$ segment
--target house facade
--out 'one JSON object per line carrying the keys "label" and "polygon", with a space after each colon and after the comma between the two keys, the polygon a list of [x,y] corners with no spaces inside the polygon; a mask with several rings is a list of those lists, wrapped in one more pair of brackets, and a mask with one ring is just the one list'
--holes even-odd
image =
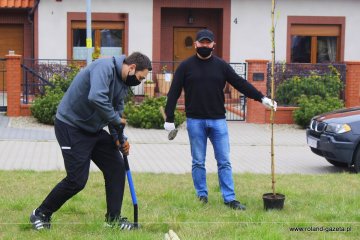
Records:
{"label": "house facade", "polygon": [[[192,46],[196,31],[202,28],[209,28],[215,33],[217,43],[215,53],[230,62],[242,62],[248,59],[271,59],[270,25],[271,0],[206,0],[175,0],[171,1],[163,0],[91,0],[92,18],[92,45],[102,55],[128,54],[134,51],[144,52],[154,61],[180,61],[194,53]],[[356,43],[360,36],[358,24],[360,17],[358,13],[360,2],[352,0],[302,0],[294,1],[276,0],[276,60],[291,62],[330,62],[355,61],[360,59],[360,45]],[[86,1],[62,0],[0,0],[0,57],[4,56],[8,49],[12,49],[26,58],[51,59],[84,59],[84,50],[86,42]]]}
{"label": "house facade", "polygon": [[[110,54],[128,54],[134,51],[141,51],[148,55],[154,61],[180,61],[194,53],[190,43],[192,43],[196,32],[202,28],[210,28],[216,36],[216,54],[231,62],[242,62],[248,59],[271,59],[271,53],[270,31],[271,23],[270,19],[271,0],[209,0],[205,1],[197,0],[180,0],[176,1],[156,0],[136,0],[132,1],[118,0],[92,0],[93,46],[103,48],[103,55]],[[352,61],[360,59],[360,45],[356,43],[360,36],[358,24],[360,17],[358,13],[360,2],[351,0],[329,0],[325,1],[313,0],[290,1],[278,0],[276,7],[277,16],[276,23],[276,56],[278,60],[290,62]],[[38,50],[34,58],[59,59],[82,58],[81,53],[77,54],[84,45],[86,1],[61,0],[63,1],[48,0],[39,2],[36,25],[38,40],[34,43]],[[296,51],[304,51],[306,56],[294,56]],[[113,38],[112,43],[106,42],[105,38]],[[295,42],[301,42],[296,50]],[[330,54],[322,59],[321,54]],[[112,33],[104,33],[105,29]]]}

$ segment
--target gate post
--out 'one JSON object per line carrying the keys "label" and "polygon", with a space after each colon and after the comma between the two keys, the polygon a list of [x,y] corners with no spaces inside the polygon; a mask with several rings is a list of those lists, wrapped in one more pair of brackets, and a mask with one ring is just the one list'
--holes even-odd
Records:
{"label": "gate post", "polygon": [[[248,64],[248,81],[252,84],[260,91],[265,95],[267,91],[267,68],[268,60],[245,60]],[[262,124],[266,123],[266,110],[264,106],[260,103],[252,99],[247,98],[247,102],[246,123],[257,123]],[[256,76],[255,78],[254,80],[254,76]]]}
{"label": "gate post", "polygon": [[346,107],[350,107],[359,106],[360,102],[360,84],[359,86],[360,80],[360,62],[354,61],[347,61],[346,63],[345,61],[346,67],[346,75],[345,96],[345,105]]}
{"label": "gate post", "polygon": [[21,64],[20,66],[21,60],[21,55],[10,54],[5,56],[6,60],[6,70],[7,92],[7,116],[21,116],[21,111],[20,107],[21,103],[20,101],[21,91]]}

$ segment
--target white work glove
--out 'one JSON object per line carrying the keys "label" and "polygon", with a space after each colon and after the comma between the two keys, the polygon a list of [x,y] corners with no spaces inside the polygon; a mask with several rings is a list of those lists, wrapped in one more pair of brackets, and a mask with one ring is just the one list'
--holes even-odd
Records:
{"label": "white work glove", "polygon": [[272,102],[273,101],[269,98],[265,97],[262,98],[262,103],[265,107],[269,108],[273,108],[274,110],[275,112],[277,108],[277,104],[276,101]]}
{"label": "white work glove", "polygon": [[174,123],[166,122],[164,124],[164,129],[167,131],[171,131],[175,129],[175,124]]}

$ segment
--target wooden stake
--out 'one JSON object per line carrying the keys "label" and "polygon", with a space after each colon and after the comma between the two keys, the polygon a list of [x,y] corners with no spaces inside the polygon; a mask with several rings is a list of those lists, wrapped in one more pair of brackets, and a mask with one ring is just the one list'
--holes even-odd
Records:
{"label": "wooden stake", "polygon": [[[271,96],[272,102],[274,105],[274,77],[275,57],[275,31],[274,20],[275,4],[275,0],[272,0],[272,4],[271,17],[272,21],[271,30],[272,50],[271,52],[272,54],[271,75]],[[271,108],[270,120],[271,122],[271,165],[272,181],[272,185],[273,195],[275,196],[276,193],[275,188],[275,169],[274,148],[274,121],[275,115],[274,108]]]}

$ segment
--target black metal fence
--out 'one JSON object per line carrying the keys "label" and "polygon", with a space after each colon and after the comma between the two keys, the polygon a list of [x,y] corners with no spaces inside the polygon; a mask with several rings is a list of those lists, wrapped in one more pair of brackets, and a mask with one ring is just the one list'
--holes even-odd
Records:
{"label": "black metal fence", "polygon": [[[25,59],[22,65],[23,73],[23,86],[22,101],[25,103],[31,103],[36,95],[44,93],[44,87],[52,84],[48,81],[55,73],[64,77],[70,71],[72,65],[83,66],[87,63],[83,61],[61,60],[47,59]],[[171,83],[173,79],[174,71],[181,62],[152,62],[153,69],[148,75],[146,81],[143,81],[141,85],[132,88],[135,101],[142,102],[145,97],[155,97],[166,96],[170,88]],[[304,77],[314,74],[321,76],[328,74],[333,70],[328,66],[332,66],[339,72],[340,78],[344,85],[346,80],[346,64],[306,64],[284,63],[276,63],[274,76],[275,82],[275,93],[279,86],[290,79],[295,76]],[[246,98],[230,85],[228,85],[224,88],[225,100],[225,107],[227,111],[226,120],[244,121],[246,117]],[[247,63],[229,63],[238,75],[247,79]],[[269,63],[267,73],[267,94],[271,96],[271,63]],[[185,100],[183,93],[178,102],[178,108],[184,109]],[[6,92],[3,91],[1,97],[4,109],[6,102]],[[0,76],[5,77],[5,70],[0,71]],[[344,98],[343,91],[338,98]],[[276,94],[274,99],[278,100]],[[0,83],[5,84],[5,80]]]}
{"label": "black metal fence", "polygon": [[[230,85],[228,83],[228,86],[224,89],[226,98],[225,99],[225,107],[227,112],[226,115],[227,120],[232,121],[245,121],[246,117],[246,97],[235,89]],[[245,63],[229,63],[230,65],[241,78],[247,79],[247,64]]]}
{"label": "black metal fence", "polygon": [[6,82],[6,59],[0,58],[0,112],[6,112],[7,110],[7,101]]}
{"label": "black metal fence", "polygon": [[[166,96],[169,90],[173,77],[175,70],[180,63],[180,62],[165,61],[161,61],[157,62],[153,61],[152,64],[152,71],[150,71],[145,81],[144,81],[138,86],[132,88],[133,92],[135,96],[140,96],[139,100],[143,96],[147,96],[151,97],[156,96],[154,97]],[[152,82],[153,86],[151,89],[149,86]]]}
{"label": "black metal fence", "polygon": [[32,103],[36,96],[43,94],[45,86],[52,86],[52,83],[50,81],[54,74],[64,77],[72,70],[72,66],[83,66],[87,63],[83,61],[70,60],[54,59],[24,59],[21,67],[23,72],[22,93],[21,99],[24,104]]}
{"label": "black metal fence", "polygon": [[[173,79],[174,73],[180,62],[160,61],[162,62],[152,62],[153,69],[149,73],[145,82],[138,86],[133,89],[134,95],[138,97],[136,98],[140,103],[142,100],[141,96],[153,96],[157,97],[162,96],[166,96],[170,88]],[[241,94],[235,89],[231,85],[227,85],[224,89],[225,96],[225,100],[226,116],[227,120],[244,121],[246,114],[246,97]],[[246,79],[247,77],[247,63],[230,63],[230,64],[238,75]],[[178,100],[178,108],[183,109],[185,104],[184,95],[182,94]]]}
{"label": "black metal fence", "polygon": [[[77,61],[54,59],[25,59],[21,65],[23,70],[22,99],[23,103],[32,103],[36,96],[44,93],[44,87],[51,85],[50,79],[55,74],[65,77],[73,65],[82,66],[86,64],[84,61]],[[147,79],[138,86],[132,88],[135,101],[141,103],[146,96],[151,97],[155,97],[166,96],[169,90],[176,69],[180,62],[163,61],[161,62],[152,62],[152,71],[148,74]],[[246,98],[231,86],[227,85],[224,90],[225,96],[225,107],[227,111],[227,120],[245,121],[246,103]],[[247,67],[246,63],[230,63],[230,64],[238,74],[246,79]],[[184,96],[182,95],[178,101],[178,108],[184,109]]]}

